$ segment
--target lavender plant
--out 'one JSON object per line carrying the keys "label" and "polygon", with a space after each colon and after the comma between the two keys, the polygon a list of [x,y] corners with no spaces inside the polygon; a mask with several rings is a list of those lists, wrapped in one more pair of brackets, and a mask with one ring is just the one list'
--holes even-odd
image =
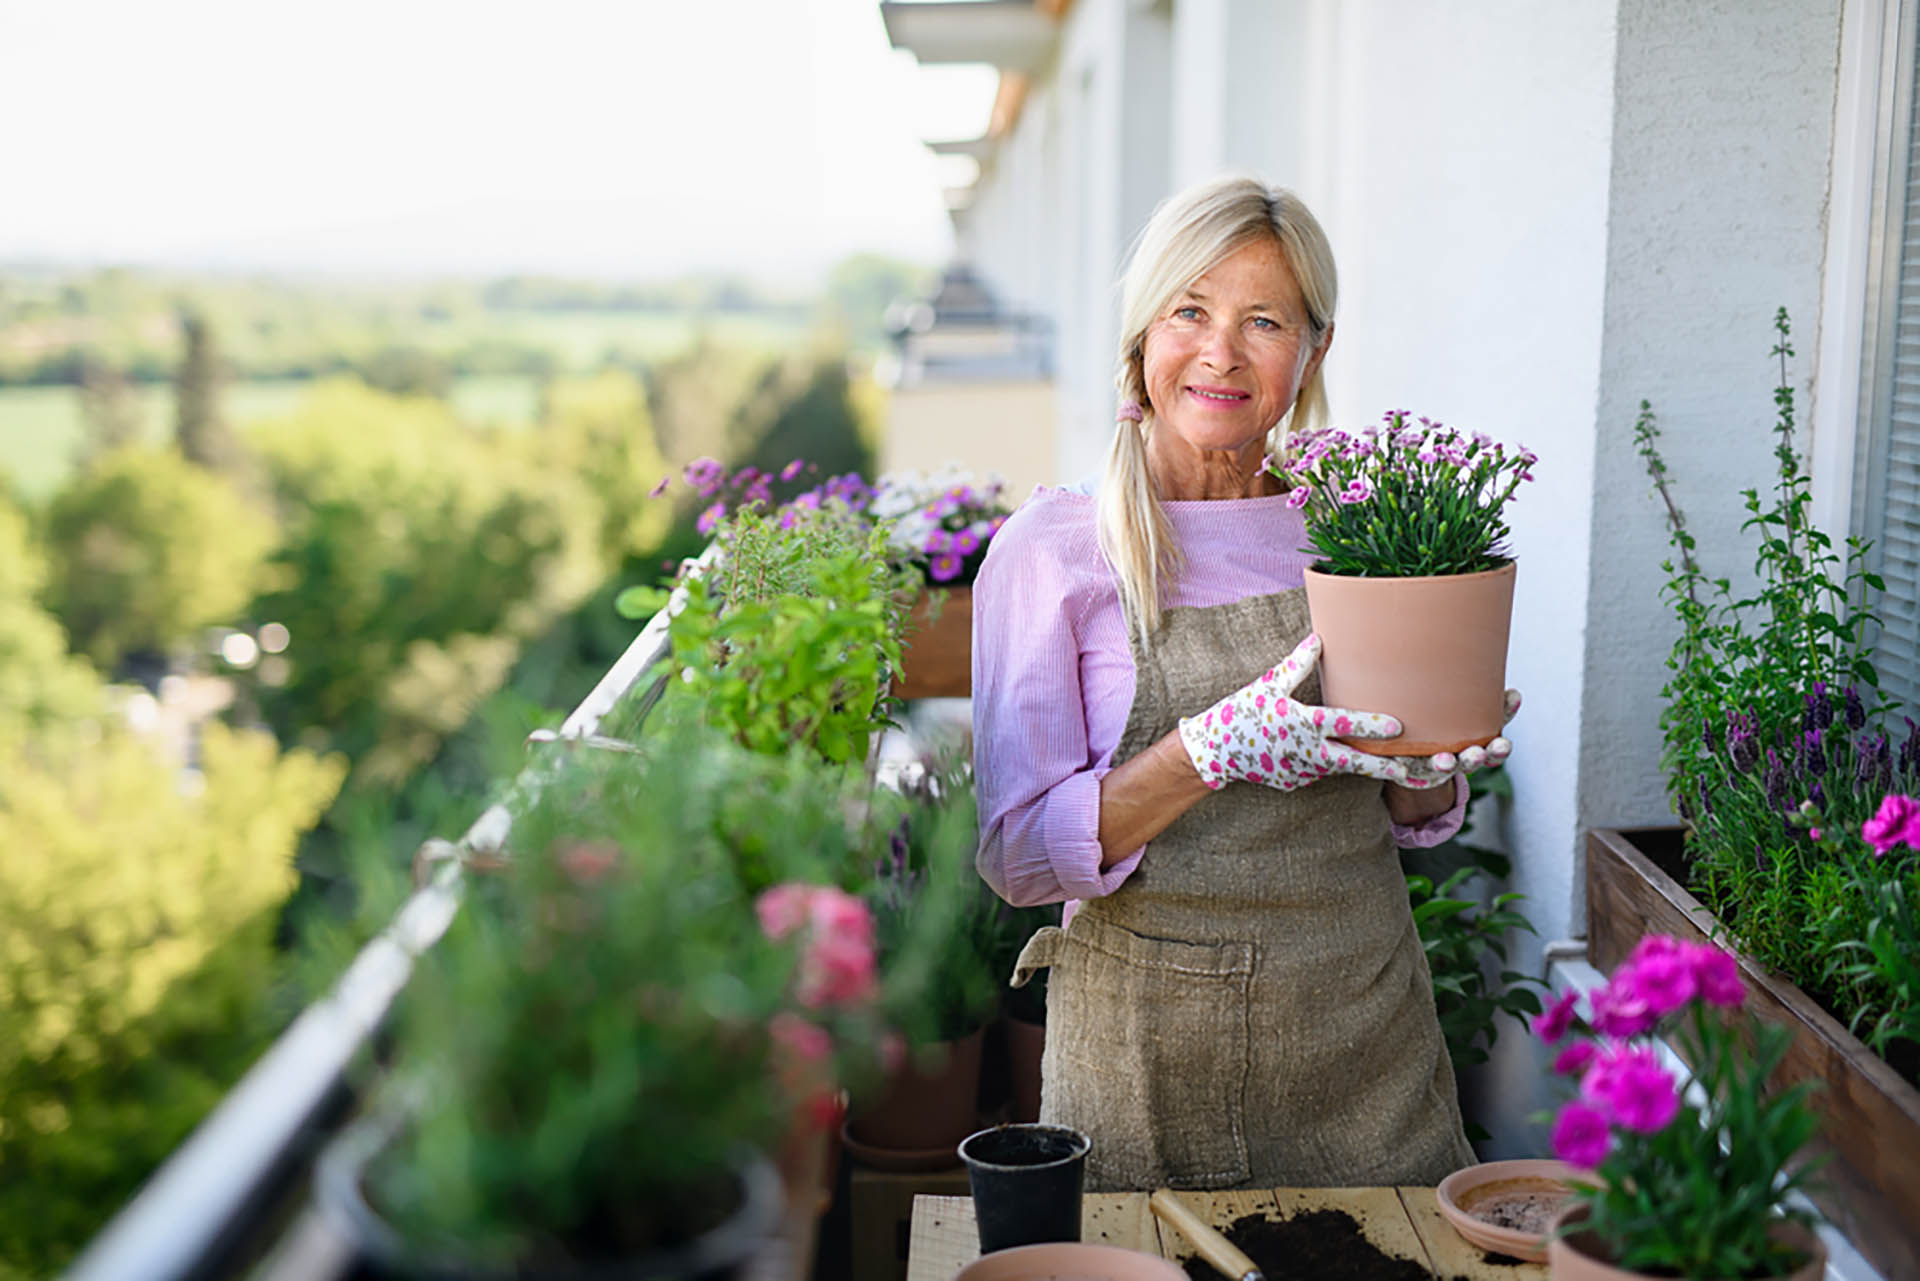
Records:
{"label": "lavender plant", "polygon": [[1503,512],[1521,482],[1529,480],[1537,455],[1525,449],[1511,450],[1482,433],[1465,434],[1423,417],[1410,421],[1405,410],[1388,411],[1381,425],[1354,433],[1332,428],[1301,438],[1287,457],[1273,459],[1269,468],[1289,489],[1287,503],[1303,511],[1309,542],[1321,558],[1314,567],[1324,573],[1354,576],[1397,577],[1469,574],[1499,568],[1511,559],[1503,542],[1510,533]]}
{"label": "lavender plant", "polygon": [[1868,543],[1848,537],[1844,554],[1810,521],[1811,484],[1794,445],[1795,401],[1786,366],[1793,353],[1787,312],[1776,312],[1776,478],[1769,498],[1744,490],[1745,529],[1757,536],[1755,590],[1736,597],[1730,579],[1708,577],[1670,483],[1652,407],[1643,400],[1634,439],[1666,512],[1673,555],[1663,562],[1664,595],[1680,624],[1662,694],[1663,765],[1675,810],[1688,821],[1692,887],[1736,934],[1743,949],[1812,992],[1844,1021],[1900,998],[1864,969],[1841,973],[1828,964],[1836,951],[1865,938],[1881,892],[1895,868],[1837,857],[1828,835],[1859,830],[1889,791],[1920,787],[1920,731],[1910,717],[1900,746],[1887,726],[1894,705],[1881,698],[1870,653],[1875,616],[1869,601],[1885,584],[1867,568]]}

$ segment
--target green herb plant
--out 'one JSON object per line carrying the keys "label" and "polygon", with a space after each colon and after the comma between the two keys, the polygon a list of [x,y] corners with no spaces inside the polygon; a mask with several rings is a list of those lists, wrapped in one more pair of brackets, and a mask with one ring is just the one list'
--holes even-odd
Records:
{"label": "green herb plant", "polygon": [[1836,857],[1821,845],[1821,832],[1857,831],[1891,790],[1920,791],[1920,738],[1909,718],[1906,745],[1896,750],[1885,723],[1895,705],[1881,697],[1871,657],[1876,618],[1871,602],[1885,583],[1868,568],[1869,543],[1849,536],[1843,553],[1810,519],[1811,483],[1794,445],[1797,412],[1787,362],[1794,356],[1787,313],[1781,308],[1774,320],[1776,475],[1770,495],[1744,490],[1745,530],[1756,538],[1754,589],[1737,596],[1729,578],[1708,576],[1673,491],[1652,406],[1643,400],[1634,439],[1667,516],[1672,554],[1663,564],[1663,594],[1680,624],[1662,693],[1662,763],[1673,805],[1690,826],[1687,841],[1692,887],[1732,931],[1743,950],[1811,992],[1845,1023],[1872,1007],[1898,1025],[1913,1004],[1868,968],[1832,966],[1836,953],[1860,959],[1850,945],[1867,942],[1876,913],[1889,929],[1882,889],[1902,872],[1897,862]]}

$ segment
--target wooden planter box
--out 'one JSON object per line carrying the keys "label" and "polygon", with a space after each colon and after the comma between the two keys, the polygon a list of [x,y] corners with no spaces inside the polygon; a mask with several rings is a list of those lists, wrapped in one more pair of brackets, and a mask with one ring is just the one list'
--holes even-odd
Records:
{"label": "wooden planter box", "polygon": [[[904,639],[903,672],[894,683],[894,694],[903,699],[971,696],[971,645],[972,607],[970,586],[923,591],[916,600]],[[935,618],[933,594],[945,595]]]}
{"label": "wooden planter box", "polygon": [[[1830,1154],[1812,1199],[1873,1266],[1889,1279],[1920,1277],[1920,1093],[1797,987],[1734,951],[1749,993],[1748,1005],[1760,1019],[1793,1029],[1793,1046],[1772,1080],[1781,1087],[1807,1079],[1821,1083],[1810,1102],[1820,1117],[1820,1141]],[[1588,834],[1586,877],[1589,957],[1604,972],[1621,962],[1644,934],[1664,933],[1695,941],[1718,940],[1719,921],[1657,862],[1654,855],[1677,868],[1681,845],[1681,828],[1597,829]]]}

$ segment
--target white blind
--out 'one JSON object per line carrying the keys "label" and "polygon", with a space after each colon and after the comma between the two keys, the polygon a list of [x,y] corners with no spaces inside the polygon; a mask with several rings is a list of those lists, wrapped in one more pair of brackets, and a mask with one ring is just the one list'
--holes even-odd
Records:
{"label": "white blind", "polygon": [[1899,236],[1898,278],[1891,299],[1894,309],[1891,360],[1891,387],[1881,389],[1887,410],[1868,438],[1860,532],[1875,542],[1877,566],[1887,585],[1877,608],[1883,625],[1875,661],[1884,692],[1906,704],[1910,716],[1920,704],[1920,93],[1911,94]]}

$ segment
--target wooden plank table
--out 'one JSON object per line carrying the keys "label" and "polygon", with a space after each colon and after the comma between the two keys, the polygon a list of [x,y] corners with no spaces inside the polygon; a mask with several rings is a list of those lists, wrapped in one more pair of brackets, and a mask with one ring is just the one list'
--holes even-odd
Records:
{"label": "wooden plank table", "polygon": [[[1430,1186],[1223,1192],[1181,1191],[1179,1196],[1215,1227],[1224,1229],[1243,1215],[1268,1213],[1285,1218],[1309,1210],[1338,1209],[1352,1216],[1368,1240],[1386,1253],[1419,1262],[1441,1281],[1547,1281],[1546,1265],[1489,1262],[1485,1253],[1463,1240],[1441,1216]],[[977,1232],[970,1197],[916,1196],[911,1224],[907,1281],[949,1281],[961,1267],[979,1257]],[[1083,1199],[1083,1240],[1140,1250],[1182,1263],[1195,1253],[1185,1238],[1151,1214],[1146,1193],[1088,1193]]]}

